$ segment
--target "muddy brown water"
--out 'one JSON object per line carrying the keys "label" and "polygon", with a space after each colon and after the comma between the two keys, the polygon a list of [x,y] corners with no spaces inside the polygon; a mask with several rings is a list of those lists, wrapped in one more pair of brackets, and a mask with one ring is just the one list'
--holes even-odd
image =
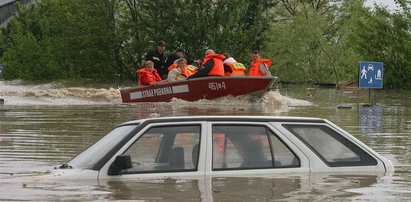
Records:
{"label": "muddy brown water", "polygon": [[[269,201],[273,200],[288,201],[334,200],[341,201],[349,200],[372,201],[408,201],[411,197],[411,98],[411,91],[396,91],[380,90],[372,92],[372,102],[377,104],[370,107],[360,104],[368,102],[368,90],[349,92],[315,86],[280,86],[279,91],[272,91],[259,102],[249,102],[242,98],[230,98],[214,101],[187,102],[176,100],[170,103],[121,104],[117,88],[77,87],[68,88],[56,83],[28,86],[15,82],[0,81],[0,97],[6,100],[0,107],[0,201],[10,200],[14,201],[29,200],[52,201],[69,200],[74,201],[97,200],[190,201]],[[319,117],[329,119],[393,162],[395,166],[395,172],[391,174],[370,175],[364,174],[341,174],[335,173],[286,175],[266,177],[258,176],[247,176],[232,178],[214,177],[187,179],[106,181],[55,181],[27,180],[42,175],[54,166],[66,162],[111,130],[113,126],[122,122],[141,118],[186,115],[255,115]]]}

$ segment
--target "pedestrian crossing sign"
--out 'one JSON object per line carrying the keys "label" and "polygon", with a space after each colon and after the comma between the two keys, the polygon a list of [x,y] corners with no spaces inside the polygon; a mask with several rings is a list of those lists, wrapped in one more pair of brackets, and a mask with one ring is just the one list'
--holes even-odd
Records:
{"label": "pedestrian crossing sign", "polygon": [[363,61],[359,63],[359,78],[358,76],[359,82],[359,87],[362,88],[382,88],[383,84],[383,63],[381,62],[363,62]]}

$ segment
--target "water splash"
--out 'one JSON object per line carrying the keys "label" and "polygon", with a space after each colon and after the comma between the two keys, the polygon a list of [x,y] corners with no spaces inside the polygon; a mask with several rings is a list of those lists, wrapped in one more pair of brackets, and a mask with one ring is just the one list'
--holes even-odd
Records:
{"label": "water splash", "polygon": [[0,98],[4,99],[6,105],[46,105],[60,105],[93,104],[98,104],[121,103],[120,90],[114,88],[104,89],[75,87],[67,88],[62,87],[62,85],[58,83],[53,83],[38,85],[22,85],[18,82],[15,81],[10,83],[0,82]]}
{"label": "water splash", "polygon": [[311,106],[312,104],[311,102],[303,100],[300,100],[296,99],[281,95],[278,89],[274,91],[270,91],[262,98],[262,102],[265,104],[278,105],[283,105],[291,107],[302,106]]}

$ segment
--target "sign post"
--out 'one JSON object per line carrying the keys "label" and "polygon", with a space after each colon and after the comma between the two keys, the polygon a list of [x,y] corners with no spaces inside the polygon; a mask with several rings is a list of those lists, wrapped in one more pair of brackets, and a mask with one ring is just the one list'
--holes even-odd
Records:
{"label": "sign post", "polygon": [[4,78],[3,77],[4,72],[5,70],[5,66],[2,64],[0,64],[0,79]]}
{"label": "sign post", "polygon": [[369,90],[369,102],[371,105],[371,88],[382,88],[383,84],[383,63],[381,62],[365,62],[363,61],[359,63],[359,78],[358,76],[359,84],[359,88],[368,88]]}

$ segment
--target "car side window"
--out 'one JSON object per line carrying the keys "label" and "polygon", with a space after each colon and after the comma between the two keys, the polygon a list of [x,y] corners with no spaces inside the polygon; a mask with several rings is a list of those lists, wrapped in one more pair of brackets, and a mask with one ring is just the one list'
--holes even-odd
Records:
{"label": "car side window", "polygon": [[296,167],[300,164],[298,159],[289,149],[286,145],[282,142],[270,131],[264,126],[240,125],[213,125],[213,170],[251,169],[286,167]]}
{"label": "car side window", "polygon": [[271,143],[272,149],[272,155],[274,159],[274,166],[279,168],[280,167],[284,168],[295,167],[300,167],[300,161],[298,157],[278,138],[275,134],[270,131],[268,131]]}
{"label": "car side window", "polygon": [[301,140],[319,156],[325,163],[331,167],[348,166],[375,165],[377,164],[377,161],[364,151],[347,139],[335,131],[328,127],[323,125],[304,125],[284,124],[282,125],[286,128]]}
{"label": "car side window", "polygon": [[123,155],[129,155],[132,162],[132,167],[121,172],[122,174],[133,173],[169,172],[178,171],[193,171],[197,170],[197,161],[199,153],[200,134],[201,128],[199,125],[180,126],[169,126],[155,127],[151,128],[141,135],[139,139],[132,145],[127,150]]}

